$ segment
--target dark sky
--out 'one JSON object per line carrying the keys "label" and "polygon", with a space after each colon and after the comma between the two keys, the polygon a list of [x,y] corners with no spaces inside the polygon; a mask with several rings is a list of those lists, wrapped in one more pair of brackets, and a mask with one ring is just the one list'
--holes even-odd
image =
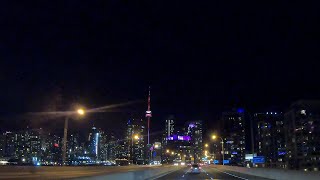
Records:
{"label": "dark sky", "polygon": [[[134,100],[146,99],[149,84],[152,92],[153,127],[157,130],[161,129],[162,123],[167,116],[173,115],[180,121],[203,119],[209,127],[214,127],[213,123],[220,111],[236,106],[244,107],[250,111],[257,111],[264,108],[275,107],[285,108],[293,101],[304,98],[319,98],[320,87],[319,72],[319,47],[320,33],[318,4],[312,4],[308,2],[279,2],[266,4],[262,2],[194,1],[165,2],[103,1],[90,1],[84,2],[72,0],[60,2],[27,1],[18,3],[0,2],[0,38],[0,117],[2,130],[23,124],[18,121],[13,121],[14,116],[32,111],[44,111],[52,108],[54,102],[60,102],[62,109],[76,102],[91,108]],[[147,104],[138,103],[117,112],[100,114],[100,126],[105,129],[124,123],[129,116],[143,116]],[[89,125],[83,122],[84,127]]]}

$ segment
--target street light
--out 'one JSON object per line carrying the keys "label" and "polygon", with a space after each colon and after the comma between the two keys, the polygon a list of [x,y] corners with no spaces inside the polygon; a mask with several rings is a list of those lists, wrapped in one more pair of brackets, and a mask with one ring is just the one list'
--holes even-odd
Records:
{"label": "street light", "polygon": [[205,143],[205,147],[208,147],[210,145],[206,144]]}
{"label": "street light", "polygon": [[[224,142],[222,138],[220,136],[219,138],[221,139],[222,146],[222,150],[223,162],[223,166],[224,164]],[[217,137],[216,135],[212,135],[212,139],[214,140],[218,138]]]}
{"label": "street light", "polygon": [[167,148],[166,153],[170,153],[170,150],[168,149]]}
{"label": "street light", "polygon": [[78,109],[77,112],[79,115],[84,115],[85,111],[82,109]]}
{"label": "street light", "polygon": [[174,152],[171,152],[172,155],[174,155]]}
{"label": "street light", "polygon": [[139,138],[139,136],[138,135],[134,135],[134,139],[138,140]]}
{"label": "street light", "polygon": [[[67,141],[68,126],[68,122],[69,116],[67,116],[65,117],[64,130],[63,145],[62,157],[63,165],[65,165],[66,161],[66,153],[67,149],[66,151]],[[84,109],[79,109],[76,111],[76,115],[77,114],[81,116],[83,116],[85,113]],[[72,114],[74,114],[73,112]]]}

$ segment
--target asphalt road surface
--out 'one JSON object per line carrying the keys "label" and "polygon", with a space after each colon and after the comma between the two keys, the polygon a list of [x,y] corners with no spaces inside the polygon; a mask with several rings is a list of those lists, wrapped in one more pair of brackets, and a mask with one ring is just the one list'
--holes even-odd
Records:
{"label": "asphalt road surface", "polygon": [[184,180],[191,179],[189,180],[198,179],[215,179],[213,180],[219,179],[230,180],[228,179],[241,180],[239,179],[246,180],[266,180],[266,178],[262,178],[260,177],[243,174],[235,172],[222,170],[215,168],[211,166],[205,166],[207,167],[202,167],[202,172],[198,174],[194,174],[188,173],[190,167],[187,167],[174,172],[164,176],[163,176],[157,179],[160,180]]}

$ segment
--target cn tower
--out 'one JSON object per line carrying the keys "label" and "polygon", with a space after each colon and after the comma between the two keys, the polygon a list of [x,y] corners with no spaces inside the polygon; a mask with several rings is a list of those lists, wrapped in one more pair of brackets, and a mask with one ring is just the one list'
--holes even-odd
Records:
{"label": "cn tower", "polygon": [[150,144],[150,118],[152,117],[152,113],[150,107],[150,85],[149,87],[148,102],[148,108],[146,112],[146,115],[148,123],[148,144]]}

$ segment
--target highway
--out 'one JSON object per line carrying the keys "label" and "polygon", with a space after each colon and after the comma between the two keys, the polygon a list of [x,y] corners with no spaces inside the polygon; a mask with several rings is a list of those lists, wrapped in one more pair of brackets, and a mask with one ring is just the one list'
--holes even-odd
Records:
{"label": "highway", "polygon": [[260,177],[243,174],[230,171],[221,170],[216,168],[212,166],[205,166],[203,167],[202,168],[202,172],[199,174],[192,174],[188,173],[189,168],[191,167],[186,167],[172,173],[166,175],[159,178],[157,179],[160,180],[186,180],[191,179],[189,180],[198,179],[215,179],[213,180],[220,179],[228,180],[230,179],[241,180],[239,179],[246,180],[267,180],[266,178],[262,178]]}
{"label": "highway", "polygon": [[102,166],[80,167],[82,166],[74,167],[66,167],[58,166],[53,167],[43,166],[35,167],[37,166],[0,166],[0,179],[33,179],[31,180],[40,179],[72,179],[91,180],[114,179],[140,179],[148,179],[152,180],[157,179],[161,180],[174,179],[180,179],[182,180],[189,179],[242,179],[244,180],[259,179],[263,180],[264,178],[248,175],[226,170],[218,169],[213,166],[203,166],[201,174],[192,174],[188,173],[189,167],[167,165],[161,166]]}

